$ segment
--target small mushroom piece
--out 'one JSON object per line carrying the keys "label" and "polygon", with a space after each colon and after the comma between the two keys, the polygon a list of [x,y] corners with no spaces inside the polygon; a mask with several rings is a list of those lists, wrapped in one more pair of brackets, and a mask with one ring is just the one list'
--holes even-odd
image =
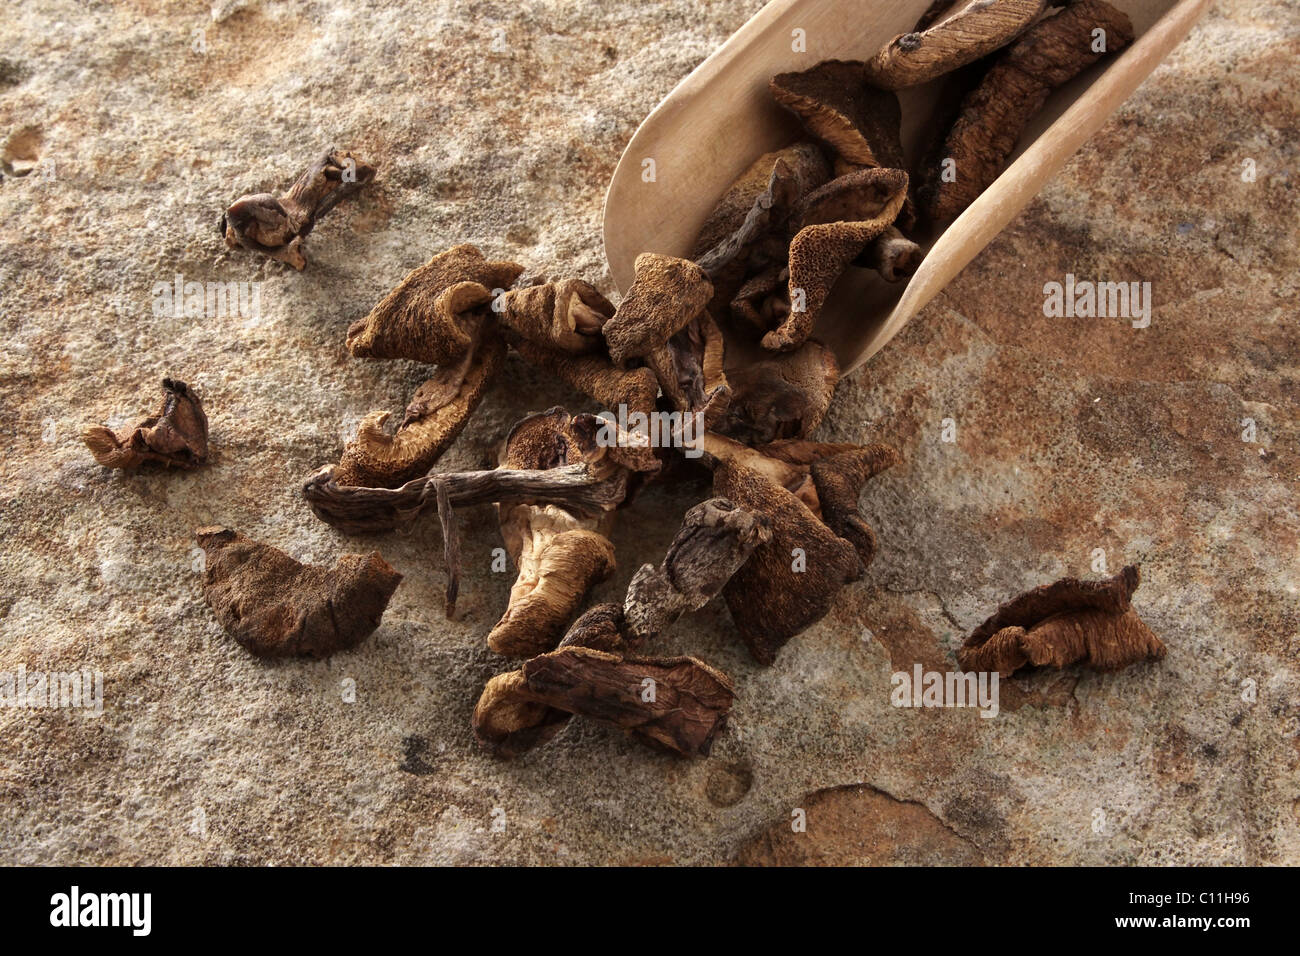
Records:
{"label": "small mushroom piece", "polygon": [[[739,281],[745,273],[785,259],[785,227],[794,205],[802,196],[825,183],[830,178],[828,164],[816,144],[804,142],[760,156],[727,190],[701,228],[691,258],[698,263],[715,286],[733,279]],[[776,243],[763,243],[765,238],[776,238]]]}
{"label": "small mushroom piece", "polygon": [[[474,342],[456,362],[441,367],[417,389],[396,432],[391,435],[383,429],[390,414],[386,411],[373,412],[361,423],[356,438],[347,446],[333,476],[337,484],[377,488],[395,488],[426,473],[460,434],[503,366],[507,347],[497,328],[486,324],[474,334]],[[471,286],[486,294],[484,287],[466,283],[446,289],[445,296]]]}
{"label": "small mushroom piece", "polygon": [[906,199],[908,180],[906,172],[894,169],[867,168],[842,176],[804,197],[795,215],[798,228],[790,247],[789,268],[789,291],[792,310],[779,326],[766,334],[762,341],[763,347],[773,351],[791,351],[802,345],[812,330],[831,289],[843,270],[859,256],[870,241],[883,233],[896,219]]}
{"label": "small mushroom piece", "polygon": [[826,60],[806,71],[776,74],[770,82],[770,90],[776,101],[797,115],[809,133],[828,146],[837,158],[836,172],[841,174],[857,167],[903,168],[905,164],[900,138],[901,110],[896,92],[871,87],[865,82],[862,61]]}
{"label": "small mushroom piece", "polygon": [[492,678],[485,688],[474,711],[473,728],[478,741],[497,756],[510,758],[552,738],[572,715],[582,715],[623,729],[654,748],[689,756],[705,756],[724,726],[734,700],[734,687],[727,676],[694,658],[638,659],[577,644],[569,644],[527,661],[520,670]]}
{"label": "small mushroom piece", "polygon": [[804,438],[816,429],[829,408],[839,376],[838,364],[832,352],[814,339],[809,339],[794,351],[774,354],[744,347],[735,349],[734,365],[727,370],[732,392],[727,414],[717,429],[724,434],[751,445],[766,444],[776,440]]}
{"label": "small mushroom piece", "polygon": [[1046,6],[1046,0],[972,0],[950,16],[941,18],[921,31],[903,34],[893,39],[866,64],[865,72],[868,83],[887,90],[896,90],[921,84],[973,62],[1008,44],[1038,18]]}
{"label": "small mushroom piece", "polygon": [[[412,271],[363,318],[351,324],[347,334],[347,347],[354,357],[385,359],[408,359],[438,365],[454,364],[471,346],[485,304],[470,306],[482,296],[463,283],[474,283],[487,290],[489,301],[498,289],[509,289],[524,270],[517,263],[488,261],[475,246],[465,243],[434,256],[428,263]],[[454,286],[458,291],[444,295]]]}
{"label": "small mushroom piece", "polygon": [[569,711],[558,709],[532,698],[522,669],[493,676],[485,686],[473,712],[472,725],[475,736],[481,745],[497,757],[511,759],[547,742],[566,726],[573,715]]}
{"label": "small mushroom piece", "polygon": [[886,282],[894,283],[914,274],[924,257],[924,252],[919,244],[908,238],[895,226],[891,225],[871,242],[853,264],[876,270]]}
{"label": "small mushroom piece", "polygon": [[199,398],[192,388],[182,381],[164,378],[162,382],[164,397],[161,409],[156,415],[144,419],[130,431],[119,436],[104,426],[92,426],[83,431],[82,438],[97,462],[104,467],[134,469],[148,461],[158,462],[170,467],[193,469],[206,463],[208,452],[208,422]]}
{"label": "small mushroom piece", "polygon": [[581,646],[619,655],[625,654],[629,648],[625,633],[624,605],[611,603],[596,604],[581,615],[570,627],[559,647]]}
{"label": "small mushroom piece", "polygon": [[1168,650],[1131,607],[1130,598],[1141,582],[1138,566],[1127,566],[1116,576],[1100,581],[1082,581],[1071,577],[1033,589],[1000,606],[994,614],[970,634],[957,654],[959,664],[966,671],[997,671],[1003,678],[1026,666],[1051,666],[1058,669],[1080,661],[1099,671],[1116,671],[1136,662],[1161,660]]}
{"label": "small mushroom piece", "polygon": [[[925,188],[917,191],[923,213],[937,223],[955,218],[1000,175],[1030,119],[1040,110],[1050,93],[1105,56],[1125,48],[1134,38],[1129,16],[1102,0],[1078,0],[1033,25],[993,62],[977,86],[963,100],[960,114],[945,142],[941,155],[952,160],[958,173],[954,182],[946,182],[929,170]],[[1104,32],[1105,52],[1094,51],[1094,30]]]}
{"label": "small mushroom piece", "polygon": [[[698,610],[719,593],[756,547],[772,538],[766,519],[735,505],[725,498],[713,498],[691,507],[660,565],[645,564],[637,571],[629,585],[623,610],[623,630],[628,645],[634,648],[656,637],[687,612]],[[581,641],[592,647],[590,634],[599,633],[592,620],[584,630]]]}
{"label": "small mushroom piece", "polygon": [[724,369],[725,344],[722,332],[707,312],[702,312],[668,342],[669,367],[665,371],[665,379],[660,381],[662,391],[674,409],[682,415],[699,415],[697,435],[711,427],[722,418],[729,406],[731,391]]}
{"label": "small mushroom piece", "polygon": [[850,542],[857,552],[864,569],[870,565],[876,552],[876,536],[859,511],[858,501],[862,488],[870,478],[901,461],[901,456],[891,447],[879,443],[841,452],[811,463],[811,473],[820,504],[822,521],[839,537]]}
{"label": "small mushroom piece", "polygon": [[206,554],[203,595],[225,630],[249,652],[260,657],[310,656],[323,657],[358,645],[378,627],[381,617],[402,577],[375,551],[367,555],[343,554],[331,569],[301,564],[279,550],[223,527],[205,527],[196,531],[197,542]]}
{"label": "small mushroom piece", "polygon": [[527,340],[571,354],[595,353],[603,348],[602,328],[615,313],[613,305],[591,285],[579,279],[565,279],[559,281],[512,290],[502,295],[496,309],[502,323]]}
{"label": "small mushroom piece", "polygon": [[[487,638],[488,647],[499,654],[525,658],[555,648],[591,587],[609,577],[615,569],[614,548],[605,533],[611,523],[608,515],[600,518],[580,517],[561,507],[526,503],[500,507],[500,523],[507,550],[519,571],[506,610]],[[501,468],[535,470],[556,468],[583,461],[582,442],[572,433],[573,421],[564,409],[556,408],[521,420],[507,437]]]}
{"label": "small mushroom piece", "polygon": [[693,657],[658,659],[629,658],[585,647],[570,646],[530,659],[521,668],[530,696],[549,705],[625,729],[642,741],[658,749],[689,756],[707,756],[717,735],[722,731],[735,698],[734,687],[726,675]]}
{"label": "small mushroom piece", "polygon": [[[517,338],[512,341],[513,347],[526,362],[553,375],[602,406],[602,410],[617,414],[620,407],[626,408],[629,418],[634,415],[650,416],[655,412],[659,383],[653,371],[645,367],[621,370],[603,355],[570,355]],[[657,472],[662,466],[652,448],[635,445],[619,445],[609,449],[610,458],[635,472]]]}
{"label": "small mushroom piece", "polygon": [[326,152],[294,182],[288,193],[278,199],[269,193],[247,195],[235,201],[226,211],[219,224],[220,233],[230,248],[245,248],[285,262],[300,271],[307,265],[301,246],[317,222],[339,202],[373,180],[376,169],[347,152],[330,150]]}
{"label": "small mushroom piece", "polygon": [[790,639],[825,616],[841,587],[861,577],[862,565],[854,546],[831,531],[799,498],[739,461],[724,461],[714,471],[714,492],[769,520],[772,530],[771,540],[756,547],[748,561],[734,574],[722,591],[735,624],[756,662],[771,666],[778,652]]}
{"label": "small mushroom piece", "polygon": [[666,378],[664,371],[671,364],[666,352],[668,341],[704,310],[713,293],[713,287],[703,270],[692,261],[654,253],[643,253],[635,260],[635,280],[613,316],[602,329],[611,360],[620,368],[627,368],[634,359],[641,359],[656,372],[661,385]]}

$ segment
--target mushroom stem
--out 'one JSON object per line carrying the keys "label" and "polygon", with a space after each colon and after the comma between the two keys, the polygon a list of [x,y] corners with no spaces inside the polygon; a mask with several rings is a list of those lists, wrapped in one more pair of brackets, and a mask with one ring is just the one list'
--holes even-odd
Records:
{"label": "mushroom stem", "polygon": [[444,483],[449,506],[494,503],[554,504],[576,514],[599,515],[616,508],[626,497],[627,474],[621,470],[598,476],[586,462],[542,470],[499,469],[427,475],[393,489],[338,485],[333,479],[333,466],[324,466],[303,485],[303,494],[316,516],[345,533],[370,533],[409,527],[436,502],[436,483]]}

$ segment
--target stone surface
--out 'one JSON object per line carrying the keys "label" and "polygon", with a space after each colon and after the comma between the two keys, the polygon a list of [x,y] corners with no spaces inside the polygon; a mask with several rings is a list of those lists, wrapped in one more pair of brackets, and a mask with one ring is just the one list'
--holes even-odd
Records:
{"label": "stone surface", "polygon": [[[348,540],[311,517],[298,486],[373,408],[400,409],[427,372],[413,364],[352,361],[343,333],[409,269],[460,240],[543,273],[584,275],[612,294],[599,236],[602,194],[622,146],[654,103],[761,5],[756,0],[493,3],[38,2],[15,5],[0,23],[0,243],[0,422],[0,670],[102,670],[103,713],[0,708],[0,863],[719,863],[723,862],[1300,863],[1300,556],[1297,331],[1300,16],[1291,0],[1224,0],[1009,228],[877,358],[840,388],[821,438],[895,443],[906,461],[867,486],[862,507],[880,535],[881,555],[825,621],[790,643],[770,670],[752,664],[717,600],[664,635],[662,653],[694,653],[735,677],[740,701],[711,759],[678,761],[579,720],[547,747],[506,764],[475,749],[468,718],[484,680],[506,667],[482,643],[505,603],[511,576],[488,571],[499,540],[490,508],[462,512],[466,569],[456,621],[442,619],[441,541],[431,520],[407,536]],[[953,649],[1001,600],[1067,573],[1089,575],[1099,547],[1111,569],[1139,561],[1145,578],[1134,605],[1170,649],[1166,661],[1113,675],[1043,672],[1004,683],[999,714],[890,706],[892,672],[954,668]],[[376,546],[405,577],[378,631],[359,648],[322,662],[259,662],[223,633],[202,600],[192,531],[219,522],[316,564]],[[335,143],[379,165],[379,185],[326,217],[308,241],[305,273],[221,247],[216,217],[239,194],[284,188],[317,151]],[[196,384],[210,416],[213,464],[194,473],[111,473],[95,465],[76,436],[87,422],[120,427],[152,411],[164,374]],[[443,461],[449,469],[483,466],[513,420],[575,396],[511,358],[508,375]],[[1152,283],[1153,323],[1043,317],[1043,285],[1065,275]],[[592,599],[617,598],[640,563],[658,560],[701,488],[649,493],[616,527],[619,572]],[[259,319],[154,316],[152,287],[179,274],[191,281],[261,281]],[[793,808],[807,809],[808,833],[789,831]]]}

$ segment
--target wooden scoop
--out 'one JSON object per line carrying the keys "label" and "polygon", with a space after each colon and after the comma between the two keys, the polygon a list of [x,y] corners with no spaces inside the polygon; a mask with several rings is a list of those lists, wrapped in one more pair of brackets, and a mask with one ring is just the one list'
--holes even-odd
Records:
{"label": "wooden scoop", "polygon": [[[896,35],[910,30],[932,0],[772,0],[670,93],[637,129],[615,171],[605,200],[604,233],[607,258],[616,284],[625,293],[634,278],[634,260],[642,251],[688,256],[701,226],[730,183],[760,155],[803,137],[797,121],[771,99],[767,84],[775,73],[808,69],[824,59],[866,60]],[[987,190],[927,246],[925,259],[909,281],[888,284],[866,269],[848,269],[824,307],[814,334],[834,351],[845,373],[858,367],[881,348],[989,243],[1188,33],[1210,0],[1109,0],[1130,16],[1137,37],[1121,55],[1108,57],[1053,94],[1025,132],[1009,166]],[[910,162],[934,108],[938,81],[901,92],[904,146]]]}

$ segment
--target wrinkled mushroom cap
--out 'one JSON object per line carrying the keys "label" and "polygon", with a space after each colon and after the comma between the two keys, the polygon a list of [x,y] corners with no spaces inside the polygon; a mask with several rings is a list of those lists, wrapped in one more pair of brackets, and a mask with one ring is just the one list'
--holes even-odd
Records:
{"label": "wrinkled mushroom cap", "polygon": [[1031,590],[1000,606],[994,614],[972,632],[958,652],[958,662],[965,670],[996,671],[1006,677],[1024,665],[1060,667],[1081,661],[1100,671],[1116,670],[1138,661],[1162,659],[1167,649],[1132,609],[1130,599],[1141,580],[1137,566],[1128,566],[1112,578],[1091,582],[1069,577]]}
{"label": "wrinkled mushroom cap", "polygon": [[833,353],[819,342],[810,339],[794,351],[775,354],[758,350],[737,342],[729,351],[728,381],[732,387],[728,412],[717,429],[722,433],[751,444],[765,444],[776,440],[802,438],[812,433],[821,422],[829,408],[839,376],[839,367]]}
{"label": "wrinkled mushroom cap", "polygon": [[512,290],[504,294],[498,307],[500,320],[516,334],[537,344],[571,354],[580,354],[599,351],[605,342],[600,334],[606,322],[615,314],[615,309],[601,293],[588,283],[580,279],[570,278],[549,283]]}
{"label": "wrinkled mushroom cap", "polygon": [[196,531],[196,540],[206,555],[203,594],[224,629],[252,654],[265,657],[298,656],[322,657],[357,645],[374,631],[402,576],[385,562],[379,553],[342,555],[331,569],[301,564],[276,548],[248,539],[234,530],[209,526]]}
{"label": "wrinkled mushroom cap", "polygon": [[[756,661],[767,666],[774,662],[777,652],[788,640],[824,617],[842,586],[861,577],[861,563],[852,545],[832,532],[794,495],[738,461],[723,461],[714,472],[714,492],[763,517],[771,523],[772,539],[756,548],[747,562],[737,571],[723,591],[733,619]],[[794,570],[800,563],[805,570]]]}
{"label": "wrinkled mushroom cap", "polygon": [[808,132],[829,146],[842,162],[852,166],[903,168],[905,164],[900,139],[901,110],[896,93],[871,87],[865,82],[863,62],[827,60],[806,71],[777,74],[770,82],[770,90],[776,101],[798,115]]}
{"label": "wrinkled mushroom cap", "polygon": [[353,323],[347,333],[347,347],[353,356],[373,358],[405,358],[437,365],[450,364],[462,357],[473,341],[474,312],[454,308],[464,300],[438,300],[447,289],[460,283],[476,283],[491,292],[497,288],[508,289],[524,270],[516,263],[488,261],[472,244],[461,244],[435,256],[427,263],[408,274],[399,285],[384,297],[366,317]]}
{"label": "wrinkled mushroom cap", "polygon": [[847,174],[804,197],[795,213],[795,223],[800,227],[791,244],[789,262],[789,290],[791,302],[803,301],[803,309],[793,308],[781,325],[764,336],[762,343],[765,348],[775,351],[790,351],[802,345],[812,330],[831,289],[845,268],[860,255],[868,243],[893,223],[907,197],[908,175],[901,170],[868,168]]}
{"label": "wrinkled mushroom cap", "polygon": [[645,358],[666,347],[668,341],[702,311],[712,296],[713,288],[704,271],[692,261],[654,253],[643,253],[637,257],[635,264],[636,278],[612,318],[604,325],[603,333],[612,361],[620,367],[626,367],[634,359]]}
{"label": "wrinkled mushroom cap", "polygon": [[[373,412],[360,424],[356,438],[346,447],[333,476],[338,485],[393,488],[426,474],[463,430],[504,364],[506,345],[496,328],[488,327],[476,333],[459,361],[439,368],[433,377],[422,384],[409,404],[402,424],[392,435],[383,428],[389,417],[388,411]],[[482,286],[466,283],[445,289],[444,296],[474,299]]]}
{"label": "wrinkled mushroom cap", "polygon": [[164,394],[162,406],[157,415],[144,419],[128,433],[117,435],[103,426],[92,426],[83,432],[82,439],[98,463],[104,467],[132,469],[150,461],[173,467],[193,469],[206,463],[208,455],[208,421],[199,398],[193,389],[182,381],[165,378],[162,383]]}

